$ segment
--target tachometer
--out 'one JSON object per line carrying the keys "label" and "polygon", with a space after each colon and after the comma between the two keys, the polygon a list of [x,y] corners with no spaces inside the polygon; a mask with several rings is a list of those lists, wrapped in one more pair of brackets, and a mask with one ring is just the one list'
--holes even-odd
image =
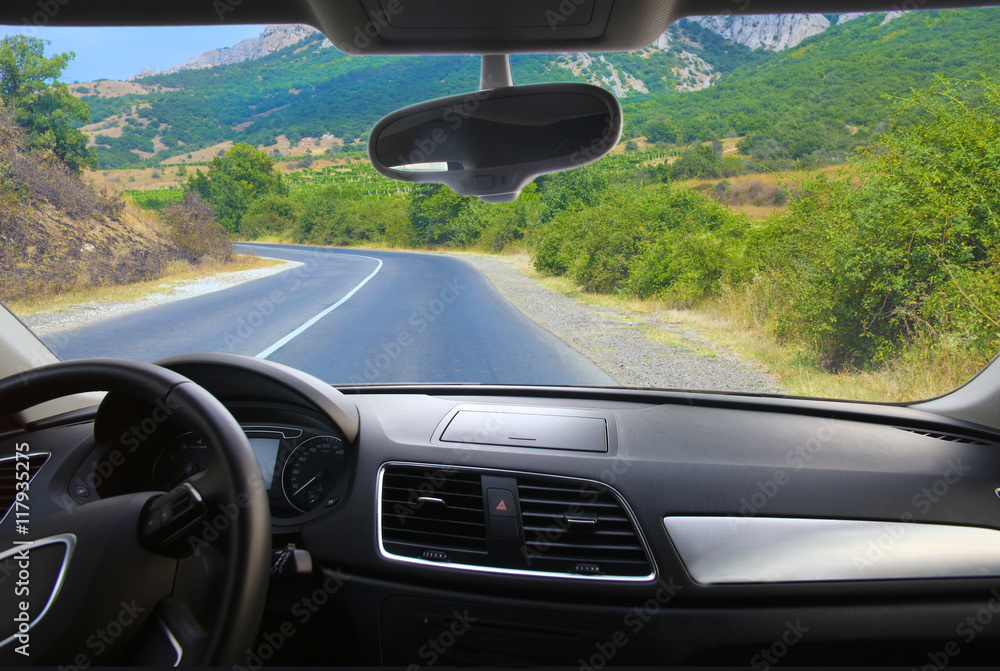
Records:
{"label": "tachometer", "polygon": [[196,434],[190,433],[182,436],[169,444],[158,457],[153,467],[152,484],[155,490],[168,491],[192,476],[206,469],[211,464],[212,454],[206,441]]}
{"label": "tachometer", "polygon": [[282,486],[285,497],[292,506],[303,512],[307,512],[323,501],[326,495],[332,491],[339,477],[344,464],[345,452],[341,439],[333,436],[325,435],[308,439],[296,447],[285,463],[282,475]]}

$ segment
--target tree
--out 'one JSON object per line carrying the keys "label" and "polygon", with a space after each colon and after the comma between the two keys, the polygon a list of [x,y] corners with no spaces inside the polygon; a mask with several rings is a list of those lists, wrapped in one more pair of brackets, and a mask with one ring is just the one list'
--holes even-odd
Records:
{"label": "tree", "polygon": [[467,207],[469,199],[463,199],[448,187],[438,184],[416,184],[411,194],[409,209],[409,218],[418,244],[446,244],[451,242],[452,232],[449,224]]}
{"label": "tree", "polygon": [[30,147],[36,150],[51,152],[64,161],[72,170],[77,171],[84,167],[96,167],[96,159],[87,148],[88,137],[73,126],[75,122],[86,123],[91,118],[87,104],[71,95],[66,84],[57,81],[62,71],[74,56],[73,52],[58,54],[50,58],[44,58],[45,40],[24,36],[10,36],[0,41],[0,96],[6,104],[14,109],[16,123],[25,129]]}
{"label": "tree", "polygon": [[685,151],[672,167],[672,175],[674,179],[681,180],[696,178],[719,178],[722,173],[722,164],[716,149],[707,145],[701,145],[692,150]]}
{"label": "tree", "polygon": [[216,217],[229,233],[234,233],[239,230],[243,217],[256,200],[267,195],[287,195],[288,190],[280,174],[275,168],[273,160],[264,152],[244,143],[237,143],[221,156],[214,158],[206,175],[199,171],[190,177],[185,187],[187,191],[196,193],[211,204]]}

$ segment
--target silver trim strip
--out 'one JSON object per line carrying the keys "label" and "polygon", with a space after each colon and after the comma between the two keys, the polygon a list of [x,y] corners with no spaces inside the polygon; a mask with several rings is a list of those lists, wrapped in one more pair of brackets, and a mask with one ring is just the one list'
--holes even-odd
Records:
{"label": "silver trim strip", "polygon": [[[28,632],[43,619],[58,596],[64,583],[70,561],[76,545],[76,538],[74,534],[64,533],[35,540],[29,545],[16,546],[0,554],[0,562],[18,554],[26,547],[29,551],[38,547],[59,543],[64,543],[66,547],[61,568],[46,604],[38,614],[30,623],[28,627]],[[16,633],[0,642],[0,649],[17,638],[18,633]]]}
{"label": "silver trim strip", "polygon": [[[29,470],[30,468],[30,458],[44,456],[45,460],[33,476],[32,474],[28,482],[28,486],[32,482],[51,457],[51,453],[47,452],[33,452],[26,455],[14,455],[0,458],[0,462],[29,458]],[[13,511],[15,501],[0,517],[0,527],[3,523],[12,509]]]}
{"label": "silver trim strip", "polygon": [[183,649],[179,642],[162,618],[157,618],[177,656],[175,662],[170,666],[175,667],[179,666],[179,665],[183,656]]}
{"label": "silver trim strip", "polygon": [[[379,552],[383,559],[443,569],[454,569],[486,573],[561,579],[616,582],[650,582],[656,580],[656,565],[652,554],[632,509],[618,491],[604,483],[590,479],[540,473],[479,467],[392,461],[383,463],[379,470],[377,478],[376,497],[377,508],[376,525]],[[385,469],[392,466],[431,468],[483,472],[565,479],[599,485],[607,489],[616,499],[628,516],[633,525],[653,572],[645,576],[618,576],[588,575],[525,570],[430,561],[422,559],[397,555],[388,552],[384,546],[382,532],[382,492]]]}
{"label": "silver trim strip", "polygon": [[667,516],[663,520],[664,526],[692,578],[698,583],[718,584],[925,579],[1000,576],[1000,531],[987,528],[918,523],[792,518]]}

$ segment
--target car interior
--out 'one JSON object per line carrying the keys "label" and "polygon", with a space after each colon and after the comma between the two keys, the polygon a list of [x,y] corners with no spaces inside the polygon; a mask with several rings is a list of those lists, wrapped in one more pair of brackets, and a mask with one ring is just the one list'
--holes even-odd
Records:
{"label": "car interior", "polygon": [[[595,670],[614,665],[931,665],[995,665],[1000,634],[1000,366],[995,360],[964,386],[930,401],[892,404],[662,389],[456,384],[331,385],[302,371],[263,359],[220,353],[183,353],[152,363],[103,358],[61,362],[16,316],[2,308],[0,325],[0,586],[14,588],[20,570],[30,563],[30,598],[0,598],[0,663],[86,668],[90,663],[144,666],[382,665],[387,666],[566,666]],[[899,10],[889,0],[511,0],[491,4],[449,0],[185,0],[60,2],[52,26],[96,26],[297,23],[313,25],[349,54],[477,54],[625,51],[648,46],[672,23],[690,15]],[[30,477],[31,553],[17,532],[20,471]],[[7,0],[0,9],[0,22],[15,25],[39,10],[37,0]],[[915,11],[990,3],[929,1],[902,3]],[[617,143],[621,116],[599,129],[607,145]],[[523,183],[479,195],[503,201]],[[573,165],[538,164],[529,176]],[[30,659],[15,650],[30,639]],[[613,100],[600,112],[615,117]]]}

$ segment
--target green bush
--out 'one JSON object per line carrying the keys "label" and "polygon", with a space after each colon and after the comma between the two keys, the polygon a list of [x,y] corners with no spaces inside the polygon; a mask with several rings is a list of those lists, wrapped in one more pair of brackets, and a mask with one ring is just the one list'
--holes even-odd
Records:
{"label": "green bush", "polygon": [[408,218],[406,201],[400,198],[356,198],[344,197],[342,192],[332,186],[317,191],[302,203],[294,233],[295,240],[315,244],[339,246],[370,242],[385,244],[391,246],[405,246],[413,243],[413,232]]}
{"label": "green bush", "polygon": [[770,223],[779,246],[796,252],[770,262],[784,273],[790,306],[779,319],[780,334],[811,343],[829,368],[876,366],[889,360],[921,333],[956,340],[980,356],[994,353],[1000,344],[1000,227],[996,218],[1000,201],[1000,90],[987,80],[962,85],[943,81],[896,104],[896,126],[882,136],[851,175],[833,179],[818,179],[805,186],[809,196],[790,206],[788,213]]}
{"label": "green bush", "polygon": [[569,277],[587,291],[612,293],[622,291],[645,297],[656,295],[691,298],[716,293],[723,278],[739,277],[735,267],[742,248],[742,236],[750,221],[746,217],[734,213],[706,197],[683,188],[656,187],[651,189],[621,184],[610,189],[601,203],[592,207],[560,213],[540,230],[536,238],[535,266],[540,271]]}
{"label": "green bush", "polygon": [[241,221],[239,231],[240,235],[248,239],[254,239],[266,235],[281,234],[294,228],[298,217],[299,204],[288,195],[269,194],[254,201]]}

